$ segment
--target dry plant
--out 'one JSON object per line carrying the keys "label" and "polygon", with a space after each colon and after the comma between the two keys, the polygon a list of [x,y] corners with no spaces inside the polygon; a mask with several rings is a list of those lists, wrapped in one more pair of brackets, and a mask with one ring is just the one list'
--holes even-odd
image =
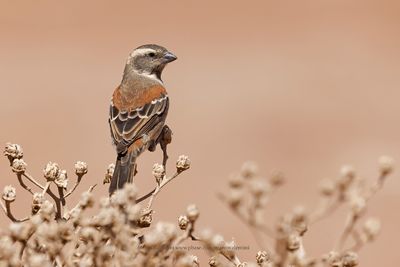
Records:
{"label": "dry plant", "polygon": [[[154,164],[153,171],[157,186],[149,193],[139,198],[135,184],[128,184],[110,197],[104,197],[99,202],[99,208],[95,216],[88,215],[86,211],[95,205],[92,193],[95,184],[82,194],[81,200],[69,210],[67,206],[67,199],[75,191],[83,177],[89,171],[85,162],[76,162],[75,167],[76,181],[69,190],[67,172],[63,170],[55,163],[49,162],[43,170],[45,180],[43,184],[27,173],[27,165],[24,161],[22,147],[16,144],[7,144],[3,154],[7,157],[21,187],[32,195],[31,212],[26,218],[19,219],[14,216],[12,210],[12,203],[16,198],[16,188],[7,185],[3,190],[1,206],[5,214],[12,222],[7,230],[0,232],[0,266],[83,266],[175,266],[182,267],[199,266],[199,260],[184,248],[184,242],[191,240],[208,251],[210,257],[208,266],[266,266],[270,267],[291,266],[326,266],[345,267],[356,266],[358,262],[356,253],[364,244],[373,240],[379,232],[380,224],[377,219],[368,219],[361,228],[357,225],[365,212],[367,203],[382,186],[386,178],[393,171],[393,161],[387,157],[380,158],[380,176],[374,185],[370,186],[357,176],[352,167],[343,167],[340,178],[335,181],[324,181],[321,188],[321,205],[314,212],[306,213],[304,208],[298,208],[280,218],[275,229],[268,228],[263,219],[263,212],[271,194],[284,184],[284,176],[280,173],[275,173],[268,179],[259,177],[256,164],[246,162],[239,173],[229,180],[229,194],[219,194],[220,199],[250,228],[259,244],[264,250],[257,252],[253,263],[242,262],[237,254],[238,246],[232,241],[225,241],[223,237],[208,230],[203,230],[198,235],[195,231],[195,224],[199,217],[199,211],[195,205],[189,205],[184,215],[179,216],[177,223],[168,223],[162,222],[152,225],[153,201],[162,188],[180,174],[190,168],[190,161],[187,156],[180,156],[176,163],[176,171],[171,177],[167,176],[163,164]],[[302,240],[309,226],[331,214],[342,204],[349,205],[348,217],[343,231],[333,250],[320,258],[310,258],[306,256]],[[110,164],[105,175],[104,183],[110,182],[115,166]],[[345,247],[349,238],[355,240],[351,246]],[[35,191],[28,186],[28,181],[40,191]],[[270,241],[274,241],[273,248],[267,248]],[[51,189],[56,185],[56,193]]]}
{"label": "dry plant", "polygon": [[[301,206],[297,206],[290,212],[280,217],[273,229],[268,227],[264,220],[264,212],[271,196],[285,182],[284,175],[279,172],[273,172],[269,179],[259,176],[257,167],[253,162],[248,162],[243,165],[240,173],[232,175],[229,181],[229,194],[218,194],[219,198],[229,207],[231,211],[247,225],[252,232],[256,241],[264,250],[258,252],[256,258],[258,266],[279,267],[294,266],[299,267],[318,266],[349,267],[358,266],[358,257],[357,253],[365,244],[374,240],[380,231],[380,220],[373,218],[367,218],[362,226],[358,225],[365,214],[368,202],[382,187],[387,177],[393,170],[393,161],[390,157],[384,156],[379,159],[379,176],[373,184],[368,184],[366,180],[358,176],[352,166],[343,166],[340,172],[340,176],[335,180],[322,180],[320,187],[320,203],[314,211],[308,212]],[[319,257],[310,257],[306,255],[303,240],[305,233],[316,223],[334,213],[334,211],[342,205],[347,206],[348,212],[343,231],[338,234],[339,237],[331,251]]]}

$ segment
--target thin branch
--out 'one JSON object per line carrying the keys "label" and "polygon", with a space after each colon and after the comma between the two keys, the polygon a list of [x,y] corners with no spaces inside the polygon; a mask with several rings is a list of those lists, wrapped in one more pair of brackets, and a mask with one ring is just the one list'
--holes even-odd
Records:
{"label": "thin branch", "polygon": [[178,176],[181,172],[176,172],[173,176],[166,178],[164,175],[164,180],[163,178],[158,186],[157,184],[157,187],[149,193],[142,197],[137,200],[137,203],[139,203],[144,200],[148,198],[150,198],[147,208],[150,209],[154,200],[155,196],[160,192],[162,188]]}
{"label": "thin branch", "polygon": [[83,176],[83,174],[78,174],[77,180],[72,189],[71,189],[65,194],[64,198],[66,198],[72,194],[76,189],[80,183]]}
{"label": "thin branch", "polygon": [[19,182],[21,186],[22,187],[26,190],[33,195],[34,193],[30,187],[26,185],[22,179],[22,177],[20,173],[18,173],[17,176]]}
{"label": "thin branch", "polygon": [[[233,213],[235,215],[245,224],[256,230],[261,232],[272,239],[276,239],[277,238],[274,233],[270,228],[265,225],[258,225],[249,221],[244,215],[237,210],[235,209],[230,209]],[[217,196],[221,201],[225,203],[226,201],[225,196],[222,194],[217,194]],[[252,231],[253,234],[255,239],[257,240],[258,238],[255,233],[256,232]]]}
{"label": "thin branch", "polygon": [[154,188],[154,189],[145,195],[141,197],[136,200],[136,203],[139,203],[145,200],[151,196],[156,190],[156,188]]}
{"label": "thin branch", "polygon": [[11,210],[11,206],[9,201],[5,201],[6,203],[6,205],[2,204],[4,203],[0,201],[0,205],[5,214],[11,221],[16,222],[23,222],[29,220],[29,217],[27,217],[23,219],[18,219],[12,214]]}
{"label": "thin branch", "polygon": [[367,201],[373,197],[381,188],[382,190],[383,185],[387,175],[381,175],[378,179],[375,184],[370,187],[368,192],[366,193],[365,197],[366,201]]}
{"label": "thin branch", "polygon": [[[54,201],[56,205],[57,211],[57,218],[61,218],[61,213],[60,200],[51,190],[49,185],[45,191],[45,186],[42,185],[38,182],[30,175],[26,172],[25,171],[22,175],[26,178],[31,182],[48,194]],[[47,183],[46,184],[47,186]]]}
{"label": "thin branch", "polygon": [[[68,213],[69,214],[65,214],[64,213],[63,218],[69,218],[73,212],[75,210],[79,208],[80,206],[81,208],[81,204],[82,203],[78,202],[75,207],[71,209]],[[98,184],[93,184],[95,185],[90,186],[88,190],[86,191],[88,192],[92,192],[93,190],[97,185]]]}
{"label": "thin branch", "polygon": [[65,206],[66,204],[64,192],[64,188],[61,187],[57,187],[59,195],[60,202],[62,206]]}
{"label": "thin branch", "polygon": [[312,225],[328,217],[334,213],[340,206],[343,202],[342,202],[340,197],[339,196],[335,199],[334,199],[333,203],[325,203],[324,207],[321,208],[315,211],[310,217],[310,225]]}
{"label": "thin branch", "polygon": [[336,248],[339,252],[342,249],[345,242],[349,236],[352,232],[355,226],[357,221],[359,218],[360,217],[353,213],[351,213],[348,218],[344,229],[342,233],[336,246]]}
{"label": "thin branch", "polygon": [[355,251],[353,252],[358,252],[362,247],[365,243],[365,242],[362,238],[359,232],[355,230],[354,230],[352,234],[353,237],[355,241],[355,244],[348,249],[346,250]]}
{"label": "thin branch", "polygon": [[51,183],[50,181],[47,181],[43,189],[42,195],[46,195],[45,194],[49,188],[49,187]]}
{"label": "thin branch", "polygon": [[45,187],[38,182],[30,175],[28,173],[24,172],[25,173],[21,174],[34,184],[38,187],[43,190],[44,188]]}

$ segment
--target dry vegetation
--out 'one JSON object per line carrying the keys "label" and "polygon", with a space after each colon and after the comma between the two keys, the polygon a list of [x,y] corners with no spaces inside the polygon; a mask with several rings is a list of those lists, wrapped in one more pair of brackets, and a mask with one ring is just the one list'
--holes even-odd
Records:
{"label": "dry vegetation", "polygon": [[[12,186],[6,186],[3,192],[1,206],[5,214],[12,222],[7,230],[0,231],[0,266],[179,266],[199,266],[198,257],[189,254],[183,245],[189,241],[206,249],[210,256],[209,261],[201,266],[266,266],[270,267],[291,266],[325,266],[346,267],[357,266],[358,262],[357,252],[367,243],[374,240],[380,230],[380,222],[376,219],[368,218],[361,223],[368,202],[382,187],[387,177],[393,170],[393,162],[391,158],[383,157],[379,159],[379,177],[371,184],[359,177],[351,166],[344,166],[337,180],[326,180],[321,183],[320,192],[321,198],[320,205],[314,212],[307,212],[301,206],[280,217],[273,229],[266,227],[264,212],[270,196],[284,184],[284,176],[278,172],[274,173],[268,178],[260,177],[255,164],[249,162],[243,165],[240,172],[230,177],[228,193],[217,195],[250,229],[262,250],[254,252],[254,258],[245,261],[239,258],[239,247],[232,241],[227,241],[221,236],[207,230],[199,231],[194,227],[199,217],[199,211],[194,204],[187,207],[186,213],[178,217],[177,222],[152,224],[153,200],[165,185],[190,167],[190,160],[185,156],[180,156],[176,163],[176,171],[171,177],[166,176],[164,165],[155,164],[153,170],[157,187],[151,192],[140,198],[135,184],[130,184],[110,197],[105,197],[98,202],[99,207],[95,216],[89,216],[86,211],[95,205],[92,193],[94,185],[82,194],[81,200],[74,206],[68,209],[67,204],[68,197],[74,193],[80,182],[88,171],[87,164],[83,162],[76,162],[75,167],[76,181],[69,190],[67,172],[63,170],[55,163],[49,162],[43,170],[44,179],[42,183],[27,173],[27,165],[24,161],[22,148],[16,144],[7,144],[4,153],[21,187],[32,195],[30,214],[25,218],[19,219],[13,215],[12,204],[16,197],[16,189]],[[325,255],[315,258],[307,256],[303,245],[303,238],[309,227],[330,215],[341,205],[348,205],[348,212],[344,228],[332,250]],[[112,163],[107,170],[104,181],[109,183],[114,167]]]}

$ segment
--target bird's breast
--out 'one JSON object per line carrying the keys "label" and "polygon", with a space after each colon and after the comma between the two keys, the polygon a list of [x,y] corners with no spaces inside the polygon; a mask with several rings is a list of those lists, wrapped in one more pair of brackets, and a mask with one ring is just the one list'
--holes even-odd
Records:
{"label": "bird's breast", "polygon": [[166,90],[163,86],[159,85],[155,85],[147,88],[134,88],[129,90],[123,90],[120,86],[115,90],[112,98],[113,104],[118,110],[123,111],[128,111],[136,109],[141,107],[149,103],[154,100],[164,96],[167,94]]}

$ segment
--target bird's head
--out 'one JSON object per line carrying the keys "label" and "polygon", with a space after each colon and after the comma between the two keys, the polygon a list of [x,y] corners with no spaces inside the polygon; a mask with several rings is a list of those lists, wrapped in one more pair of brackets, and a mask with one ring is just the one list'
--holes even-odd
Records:
{"label": "bird's head", "polygon": [[164,68],[167,64],[177,59],[177,57],[165,48],[161,46],[153,44],[146,44],[148,45],[143,45],[135,49],[129,56],[126,65],[126,71],[133,71],[136,73],[153,78],[159,79],[161,82],[161,75]]}

